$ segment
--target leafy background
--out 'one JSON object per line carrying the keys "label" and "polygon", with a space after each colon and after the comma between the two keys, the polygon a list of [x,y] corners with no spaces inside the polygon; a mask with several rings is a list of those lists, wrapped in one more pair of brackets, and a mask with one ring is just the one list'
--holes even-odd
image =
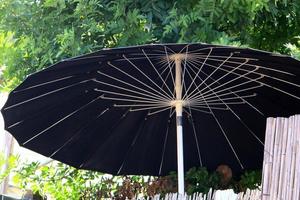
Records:
{"label": "leafy background", "polygon": [[0,0],[0,50],[1,86],[2,90],[9,91],[18,85],[27,75],[63,59],[103,48],[153,43],[168,43],[201,42],[229,45],[247,46],[260,49],[299,56],[300,36],[300,0],[294,0],[176,0],[146,0],[120,0],[116,1],[104,0]]}
{"label": "leafy background", "polygon": [[[249,47],[291,55],[300,59],[300,0],[150,0],[20,0],[0,0],[0,90],[5,91],[10,91],[18,85],[28,75],[66,58],[106,48],[153,43],[171,43],[200,42]],[[1,181],[12,169],[15,173],[14,180],[24,190],[29,188],[42,195],[49,194],[57,199],[89,199],[114,196],[120,199],[139,193],[151,195],[158,192],[169,192],[174,190],[175,174],[163,178],[150,177],[146,178],[137,176],[125,177],[108,177],[96,172],[80,171],[60,163],[50,166],[41,166],[37,163],[19,163],[16,169],[17,157],[12,157],[9,162],[11,167],[0,177]],[[202,169],[191,169],[186,176],[188,192],[206,192],[209,187],[220,188],[220,176]],[[255,188],[260,180],[260,172],[247,172],[241,177],[233,180],[225,187],[240,190],[247,188]],[[0,167],[5,161],[0,158]]]}

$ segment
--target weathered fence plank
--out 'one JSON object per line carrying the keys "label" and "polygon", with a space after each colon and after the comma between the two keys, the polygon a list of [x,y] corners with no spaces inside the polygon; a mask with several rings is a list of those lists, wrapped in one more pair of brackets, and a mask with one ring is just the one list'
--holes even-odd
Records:
{"label": "weathered fence plank", "polygon": [[235,194],[232,190],[213,190],[211,188],[207,194],[197,193],[194,194],[189,196],[185,195],[181,196],[176,193],[171,193],[167,194],[163,197],[159,194],[155,195],[154,197],[150,198],[149,197],[145,199],[143,198],[137,198],[140,200],[168,200],[261,200],[261,190],[257,189],[258,190],[249,190],[249,189],[244,193]]}
{"label": "weathered fence plank", "polygon": [[262,198],[262,200],[299,200],[300,196],[300,146],[300,115],[296,115],[289,118],[268,118],[267,122],[265,143],[265,147],[263,169]]}

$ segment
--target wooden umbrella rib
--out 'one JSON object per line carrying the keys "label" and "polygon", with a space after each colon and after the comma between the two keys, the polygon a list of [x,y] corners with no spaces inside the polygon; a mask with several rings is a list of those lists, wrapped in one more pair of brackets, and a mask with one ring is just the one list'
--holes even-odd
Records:
{"label": "wooden umbrella rib", "polygon": [[[200,109],[196,107],[190,107],[191,110],[194,110],[200,112],[200,113],[211,114],[211,112]],[[208,109],[208,107],[207,107],[199,107],[201,108],[205,109],[203,108]],[[220,109],[223,110],[228,110],[226,109]]]}
{"label": "wooden umbrella rib", "polygon": [[25,88],[12,91],[12,93],[17,93],[25,91],[36,88],[42,86],[57,82],[63,80],[69,79],[74,77],[76,76],[65,76],[67,77],[60,78],[45,82],[33,85],[34,86],[30,86]]}
{"label": "wooden umbrella rib", "polygon": [[[67,145],[76,137],[79,135],[81,130],[83,130],[83,128],[82,128],[73,135],[61,146],[52,153],[51,154],[49,157],[49,158],[53,158],[53,156],[54,156],[60,151]],[[107,109],[104,109],[101,113],[96,116],[96,117],[92,122],[96,121],[98,119],[103,115],[109,110],[109,108],[105,108]],[[84,129],[91,124],[91,121],[89,121],[84,125]]]}
{"label": "wooden umbrella rib", "polygon": [[108,65],[109,65],[115,69],[119,71],[125,75],[141,84],[151,90],[157,94],[157,95],[162,96],[167,99],[171,99],[171,97],[169,96],[167,96],[158,92],[157,90],[151,87],[143,82],[136,78],[124,71],[120,69],[114,65],[109,62],[108,61]]}
{"label": "wooden umbrella rib", "polygon": [[70,84],[72,85],[65,86],[61,88],[59,88],[55,90],[53,90],[50,92],[45,93],[41,95],[36,96],[32,98],[25,100],[21,102],[16,103],[12,105],[5,107],[4,110],[7,110],[21,105],[32,101],[46,96],[52,94],[57,93],[55,92],[59,92],[66,89],[79,85],[83,83],[85,83],[89,81],[91,81],[91,79],[87,79],[89,80],[79,81],[81,82]]}
{"label": "wooden umbrella rib", "polygon": [[[231,108],[229,105],[231,104],[226,102],[218,96],[215,92],[213,92],[219,99],[231,112],[242,124],[252,135],[253,136],[259,141],[259,143],[263,145],[264,147],[264,144],[257,136],[245,123]],[[210,88],[209,85],[208,87]],[[243,99],[245,98],[244,96]]]}
{"label": "wooden umbrella rib", "polygon": [[[142,92],[139,92],[135,90],[119,86],[113,84],[98,80],[99,79],[93,79],[93,81],[109,86],[126,91],[137,94],[151,98],[164,101],[166,100],[165,97],[161,96],[160,96],[157,94],[142,88],[136,86],[127,82],[112,76],[106,74],[99,71],[98,72],[98,73],[107,77],[113,80],[115,80],[126,85],[138,90]],[[142,93],[143,92],[145,93]]]}
{"label": "wooden umbrella rib", "polygon": [[[219,103],[220,101],[220,99],[224,100],[222,101],[235,100],[241,100],[241,98],[240,97],[245,98],[243,99],[255,97],[258,95],[255,92],[254,94],[241,96],[239,97],[236,96],[232,97],[224,98],[217,98],[221,96],[216,96],[214,97],[218,99],[208,100],[206,98],[206,102],[209,103],[215,103],[213,102]],[[200,101],[198,100],[192,101],[189,103],[193,105],[194,103],[199,105],[200,104],[205,103],[204,100],[201,99]],[[232,101],[233,104],[236,101]],[[242,102],[244,102],[243,100]]]}
{"label": "wooden umbrella rib", "polygon": [[[235,157],[240,165],[243,170],[244,168],[234,148],[226,134],[226,133],[222,127],[220,123],[216,117],[213,111],[212,112],[212,108],[206,103],[206,104],[207,108],[211,111],[210,112],[214,118],[222,132],[225,138],[231,149],[234,154]],[[201,92],[198,94],[202,95]],[[205,99],[203,100],[206,102]],[[198,77],[200,78],[201,77],[197,76]]]}
{"label": "wooden umbrella rib", "polygon": [[[212,91],[217,98],[223,103],[220,104],[224,104],[228,110],[230,110],[235,117],[238,118],[238,119],[242,124],[252,135],[254,137],[260,142],[260,144],[264,145],[263,143],[257,136],[246,124],[231,108],[228,104],[230,103],[225,102],[224,99],[220,98],[216,92]],[[204,96],[204,101],[207,106],[212,105],[214,104],[209,104],[205,97]],[[245,96],[240,96],[238,97],[244,101],[245,102],[243,103],[247,103],[243,100],[245,99]],[[210,86],[207,87],[211,90]],[[202,82],[202,79],[200,77],[198,78],[201,79]],[[254,97],[250,95],[249,97]],[[208,85],[205,83],[204,83],[204,84]],[[201,92],[200,93],[201,95]]]}
{"label": "wooden umbrella rib", "polygon": [[[203,80],[203,82],[202,82],[198,85],[196,87],[193,91],[186,95],[186,98],[191,98],[198,94],[199,92],[198,90],[197,93],[194,94],[194,92],[200,88],[209,78],[210,77],[222,67],[226,62],[226,61],[230,59],[233,54],[232,53],[229,57],[224,60],[221,64],[216,67],[212,73]],[[194,78],[194,80],[197,78],[200,72],[201,71],[198,71]],[[207,65],[207,63],[203,62],[202,67],[204,63],[205,64]],[[201,94],[203,95],[206,93]],[[201,89],[200,91],[202,92]],[[184,97],[183,99],[185,99]]]}
{"label": "wooden umbrella rib", "polygon": [[[168,66],[170,74],[171,74],[171,76],[172,82],[174,87],[175,85],[175,81],[174,76],[172,72],[172,69],[171,64],[175,64],[171,62],[170,63],[170,58],[168,54],[166,48],[167,48],[165,45],[165,52],[168,64],[167,66]],[[171,94],[174,95],[174,93]]]}
{"label": "wooden umbrella rib", "polygon": [[[234,95],[239,97],[244,101],[251,107],[261,114],[264,115],[261,111],[260,111],[254,106],[245,99],[244,99],[237,94],[238,93],[247,91],[255,89],[263,86],[263,84],[259,83],[258,83],[259,85],[251,87],[248,87],[244,89],[236,90],[232,91],[231,89],[233,89],[253,82],[253,80],[249,80],[249,81],[229,87],[226,88],[221,90],[215,91],[218,94],[226,91],[226,93],[218,95],[221,96],[225,96],[230,94],[234,94]],[[216,96],[211,93],[207,95],[204,95],[204,98],[207,100],[212,98],[216,98]],[[256,79],[258,80],[264,77],[260,77]],[[217,83],[221,86],[223,86],[223,84],[219,83]],[[190,68],[192,72],[193,71],[195,73],[192,68]],[[209,79],[215,80],[212,77]],[[194,99],[197,100],[197,98]],[[202,100],[202,99],[203,98],[199,99]],[[202,73],[204,73],[203,71]],[[213,90],[215,90],[214,88]],[[228,91],[230,92],[227,92]]]}
{"label": "wooden umbrella rib", "polygon": [[[189,121],[191,122],[193,131],[193,134],[195,138],[195,142],[196,144],[197,150],[199,161],[201,167],[203,166],[201,154],[198,140],[195,127],[193,118],[192,114],[191,107],[192,106],[188,105],[188,109],[190,109],[186,112],[190,115]],[[203,113],[210,114],[212,113],[205,111],[204,111],[200,109],[194,109],[197,110],[199,113],[199,111]],[[192,79],[191,75],[188,70],[189,69],[186,69],[186,71],[191,79]],[[187,85],[183,84],[184,89],[186,90],[186,86]],[[186,65],[187,63],[185,63],[185,68],[187,68],[187,66]],[[185,108],[184,110],[186,110]]]}
{"label": "wooden umbrella rib", "polygon": [[205,51],[211,49],[218,49],[229,48],[227,47],[219,47],[213,46],[210,46],[206,47],[193,50],[190,51],[190,53],[200,52],[201,51]]}
{"label": "wooden umbrella rib", "polygon": [[239,159],[238,155],[235,150],[228,137],[226,134],[226,133],[219,121],[212,110],[208,104],[207,105],[207,106],[211,112],[213,117],[214,118],[222,133],[230,147],[233,153],[241,168],[244,169],[244,168],[243,164],[242,164],[240,159]]}
{"label": "wooden umbrella rib", "polygon": [[[111,127],[109,131],[111,133],[112,133],[113,130],[125,119],[127,115],[130,111],[130,107],[129,109],[127,109],[115,123]],[[79,166],[79,168],[83,168],[86,164],[97,152],[102,146],[103,144],[102,142],[102,145],[98,145],[96,149],[85,159],[83,160]],[[108,138],[103,142],[105,143],[109,138]],[[110,137],[113,135],[111,134],[110,133],[109,137]]]}
{"label": "wooden umbrella rib", "polygon": [[62,118],[45,129],[36,134],[33,134],[35,135],[24,142],[23,141],[22,145],[25,145],[31,141],[35,139],[49,130],[62,122],[75,114],[82,110],[86,108],[93,103],[100,99],[100,96],[98,96],[82,106],[81,106],[77,109],[68,114]]}
{"label": "wooden umbrella rib", "polygon": [[188,53],[188,49],[189,45],[185,45],[187,46],[183,48],[180,52],[185,48],[186,48],[186,51],[184,57],[184,63],[183,70],[181,87],[185,89],[183,90],[186,90],[185,77],[187,65]]}
{"label": "wooden umbrella rib", "polygon": [[[248,79],[250,81],[240,83],[233,86],[229,87],[230,89],[235,88],[240,86],[245,85],[252,82],[256,82],[254,81],[257,80],[264,78],[263,74],[258,77],[259,78],[253,79],[246,76],[250,74],[254,71],[258,69],[257,68],[244,74],[238,74],[234,72],[230,72],[233,74],[237,76],[237,77],[226,82],[212,89],[202,93],[202,95],[207,96],[205,97],[211,96],[212,92],[221,87],[224,87],[226,85],[242,78]],[[226,89],[220,90],[223,91],[228,90],[228,88],[224,88]],[[228,70],[224,70],[224,71],[229,72]],[[205,95],[208,93],[210,93],[209,95]],[[193,64],[190,65],[193,66]],[[223,70],[222,67],[221,70]],[[193,96],[195,96],[194,94]],[[191,96],[190,98],[192,98]]]}
{"label": "wooden umbrella rib", "polygon": [[[263,86],[262,84],[258,84],[257,86],[250,87],[243,89],[239,90],[235,90],[233,91],[230,89],[227,90],[230,92],[223,94],[218,95],[220,96],[224,96],[228,94],[232,94],[235,95],[235,96],[240,98],[244,101],[252,108],[262,115],[263,116],[265,116],[264,113],[263,113],[258,109],[254,106],[248,101],[237,94],[238,93],[247,91],[255,89]],[[215,78],[214,80],[211,76],[210,80],[211,78],[214,82]],[[217,82],[220,86],[222,84],[218,82]],[[207,100],[211,98],[209,97],[205,98],[207,99]],[[206,76],[206,73],[205,72],[201,72],[204,73]],[[190,69],[193,71],[193,70],[191,67]],[[216,98],[214,95],[213,98]]]}
{"label": "wooden umbrella rib", "polygon": [[137,139],[143,131],[144,128],[146,123],[147,118],[145,117],[139,129],[135,135],[132,142],[131,143],[131,144],[126,152],[126,153],[122,162],[117,172],[117,174],[118,176],[121,172],[127,159],[129,155],[132,150],[132,149],[135,144],[137,140]]}
{"label": "wooden umbrella rib", "polygon": [[[281,70],[276,69],[267,67],[261,65],[246,63],[245,66],[249,66],[253,67],[257,66],[261,69],[262,69],[275,72],[292,76],[296,76],[295,74]],[[216,58],[226,58],[226,56],[210,56],[208,59],[208,60],[213,61],[224,61],[220,59],[213,59]],[[231,57],[234,59],[238,59],[239,58],[244,60],[246,59],[250,61],[258,61],[258,59],[253,59],[246,57],[233,57],[235,56]],[[205,59],[205,54],[202,55],[204,56],[196,56],[194,57],[200,59],[198,60]],[[240,64],[241,62],[232,61],[228,61],[227,63]],[[190,55],[192,56],[195,54]],[[225,64],[224,66],[226,66]]]}
{"label": "wooden umbrella rib", "polygon": [[[237,56],[233,56],[230,58],[234,59],[243,60],[247,59],[251,61],[258,61],[259,59],[247,57]],[[222,61],[224,60],[219,60],[225,58],[227,58],[227,56],[221,56],[215,55],[211,55],[209,59],[209,60],[218,61]],[[198,58],[202,59],[201,58],[205,57],[206,53],[191,53],[191,55],[197,58]],[[227,62],[230,63],[235,63],[239,64],[239,62],[231,61]],[[239,52],[233,51],[231,52],[234,52],[235,54],[239,54]],[[221,58],[219,59],[216,58]],[[251,65],[250,63],[249,65]]]}
{"label": "wooden umbrella rib", "polygon": [[[123,93],[108,91],[109,90],[105,90],[97,89],[96,87],[95,91],[104,93],[102,97],[103,99],[107,99],[111,98],[116,100],[127,101],[127,100],[130,101],[142,102],[157,103],[166,103],[170,102],[168,100],[164,101],[151,98],[147,98],[139,96],[131,95]],[[118,97],[113,97],[105,96],[105,94],[111,94],[116,96]],[[128,97],[132,99],[127,99],[123,97]]]}
{"label": "wooden umbrella rib", "polygon": [[[142,108],[148,109],[148,107],[154,107],[152,106],[159,107],[170,107],[170,105],[168,105],[160,103],[148,103],[140,104],[136,102],[134,103],[136,104],[115,104],[112,106],[117,107],[143,107],[140,109],[144,109]],[[134,109],[130,110],[133,111],[133,110]]]}
{"label": "wooden umbrella rib", "polygon": [[162,91],[167,97],[172,98],[172,94],[173,93],[169,94],[155,83],[150,77],[132,62],[124,55],[122,56],[138,71],[152,83],[156,86],[158,90]]}
{"label": "wooden umbrella rib", "polygon": [[[299,100],[300,100],[300,97],[290,93],[278,88],[273,86],[257,80],[265,77],[265,74],[259,73],[261,74],[261,78],[255,79],[253,79],[249,77],[245,76],[245,74],[239,74],[234,72],[231,74],[233,74],[239,77],[243,77],[244,78],[252,81],[255,82],[262,84],[267,87],[271,88],[285,94],[295,98]],[[222,71],[228,72],[229,70],[224,69],[222,68],[218,68]],[[208,64],[205,65],[215,68],[216,68],[216,66]],[[250,73],[249,74],[253,72],[249,71],[250,72],[246,73],[246,74]],[[256,68],[255,72],[257,70]]]}
{"label": "wooden umbrella rib", "polygon": [[[169,87],[166,82],[167,81],[163,79],[160,73],[159,73],[154,65],[148,56],[142,48],[142,50],[145,56],[154,70],[157,74],[161,80],[163,84],[163,86],[164,84],[172,96],[174,99],[175,97],[173,93],[172,93]],[[161,86],[160,88],[162,88]]]}
{"label": "wooden umbrella rib", "polygon": [[[214,110],[225,110],[223,111],[229,110],[227,108],[214,106],[210,105],[210,108]],[[192,108],[190,109],[197,108],[203,108],[208,109],[207,105],[194,105],[190,107]],[[198,110],[199,112],[199,109]]]}
{"label": "wooden umbrella rib", "polygon": [[[122,62],[128,60],[126,59],[133,60],[144,60],[147,58],[143,57],[132,57],[125,59],[124,57],[122,58],[111,59],[110,61],[118,62]],[[149,58],[158,59],[159,58],[163,58],[163,56],[149,56]],[[131,53],[130,55],[132,55]]]}
{"label": "wooden umbrella rib", "polygon": [[[154,109],[156,109],[165,108],[169,106],[164,106],[156,105],[158,106],[153,105],[151,106],[140,108],[131,109],[133,108],[130,109],[131,112],[140,111]],[[127,105],[126,107],[128,107]]]}
{"label": "wooden umbrella rib", "polygon": [[[230,71],[226,73],[222,76],[220,77],[216,80],[209,84],[205,84],[206,86],[200,90],[202,92],[206,89],[213,85],[217,82],[223,79],[233,72],[234,71],[241,67],[242,66],[249,61],[247,59],[245,62],[234,68]],[[207,76],[210,77],[212,76]]]}
{"label": "wooden umbrella rib", "polygon": [[153,115],[158,113],[163,112],[171,108],[170,107],[169,105],[168,107],[160,109],[156,111],[150,112],[149,111],[148,116]]}
{"label": "wooden umbrella rib", "polygon": [[[282,82],[287,84],[292,85],[296,87],[300,88],[300,85],[289,81],[287,81],[283,79],[278,78],[274,76],[271,76],[266,74],[255,72],[252,73],[254,74],[261,75],[261,74],[268,78]],[[249,71],[251,70],[243,69],[239,69],[237,70],[244,71]],[[224,67],[233,68],[232,66],[224,65]],[[256,67],[260,68],[259,66]]]}
{"label": "wooden umbrella rib", "polygon": [[[194,108],[192,107],[203,108],[208,108],[205,106],[201,105],[191,104],[194,105],[189,107],[192,109]],[[200,92],[199,95],[199,99],[206,101],[202,94]],[[193,78],[188,69],[187,68],[187,73],[191,79]],[[210,108],[224,110],[224,108],[216,107],[212,107]],[[203,80],[199,77],[197,78],[200,78],[201,82]],[[195,82],[194,85],[196,85]],[[192,101],[191,102],[192,104]]]}
{"label": "wooden umbrella rib", "polygon": [[185,93],[182,98],[182,99],[186,99],[188,95],[188,93],[195,81],[198,76],[202,70],[204,66],[205,64],[206,66],[206,62],[208,58],[212,52],[212,47],[207,55],[206,59],[205,60],[202,64],[200,68],[198,70],[196,74],[192,80],[188,88],[185,92]]}
{"label": "wooden umbrella rib", "polygon": [[[167,140],[169,132],[170,124],[170,118],[172,117],[169,117],[167,126],[166,133],[164,139],[163,149],[162,152],[160,165],[159,170],[159,175],[161,175],[161,171],[162,171],[163,164],[165,153]],[[169,116],[171,115],[172,109],[171,107]]]}
{"label": "wooden umbrella rib", "polygon": [[[163,105],[170,106],[169,102],[154,101],[150,101],[134,99],[119,98],[106,96],[104,95],[102,95],[101,98],[102,99],[112,100],[122,102],[131,103],[129,102],[141,103],[145,103],[145,105]],[[141,106],[144,104],[136,104],[136,106]]]}
{"label": "wooden umbrella rib", "polygon": [[197,150],[199,161],[199,163],[201,167],[203,166],[201,154],[200,149],[199,142],[197,136],[195,125],[193,119],[191,108],[190,105],[188,109],[189,109],[190,118],[189,118],[191,125],[192,123],[193,135],[194,135],[196,144]]}

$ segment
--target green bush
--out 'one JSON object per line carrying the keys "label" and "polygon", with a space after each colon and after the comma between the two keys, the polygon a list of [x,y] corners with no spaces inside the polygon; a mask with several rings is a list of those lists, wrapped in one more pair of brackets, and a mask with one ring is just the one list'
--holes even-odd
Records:
{"label": "green bush", "polygon": [[211,187],[213,189],[218,189],[219,187],[220,178],[218,174],[216,172],[210,173],[208,172],[206,168],[197,168],[196,167],[189,169],[189,170],[186,174],[185,179],[187,184],[186,189],[186,190],[188,194],[192,194],[198,192],[203,193],[207,193]]}
{"label": "green bush", "polygon": [[241,177],[241,178],[239,182],[239,190],[241,191],[245,191],[247,188],[252,189],[257,189],[261,185],[262,175],[261,171],[246,171]]}
{"label": "green bush", "polygon": [[[2,182],[10,173],[17,165],[18,161],[18,156],[12,155],[7,158],[5,158],[4,154],[0,152],[0,185]],[[4,168],[5,166],[5,170]]]}
{"label": "green bush", "polygon": [[[167,193],[177,192],[177,174],[173,171],[170,175],[163,177],[127,176],[113,176],[91,171],[79,170],[64,164],[55,162],[48,166],[40,166],[39,163],[33,162],[34,163],[21,164],[15,172],[14,179],[15,184],[25,190],[30,189],[35,193],[44,196],[48,195],[57,200],[78,199],[94,199],[109,198],[122,199],[131,198],[137,195],[146,197],[158,194],[163,195]],[[220,185],[221,180],[220,175],[216,172],[209,172],[204,168],[194,168],[189,169],[185,176],[186,190],[188,194],[198,192],[207,193],[210,188],[215,189],[221,189],[233,188],[237,192],[246,190],[247,188],[252,189],[257,188],[260,183],[261,173],[258,171],[252,171],[246,172],[241,176],[240,180],[231,180],[226,187]]]}

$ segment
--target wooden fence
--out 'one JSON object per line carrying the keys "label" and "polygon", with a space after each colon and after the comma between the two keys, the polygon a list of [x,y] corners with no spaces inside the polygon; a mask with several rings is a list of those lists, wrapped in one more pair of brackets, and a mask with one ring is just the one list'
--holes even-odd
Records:
{"label": "wooden fence", "polygon": [[268,118],[267,121],[265,145],[264,160],[263,169],[262,200],[300,200],[300,115],[296,115],[289,118]]}
{"label": "wooden fence", "polygon": [[176,193],[172,193],[168,194],[163,197],[161,195],[157,195],[152,198],[149,197],[145,199],[146,198],[137,198],[135,199],[144,200],[261,200],[261,190],[257,189],[258,190],[248,190],[244,193],[235,194],[232,189],[228,190],[217,190],[213,191],[212,188],[207,194],[197,193],[194,194],[190,196],[187,195],[181,196]]}
{"label": "wooden fence", "polygon": [[231,190],[219,191],[214,191],[210,190],[208,194],[195,194],[191,196],[178,196],[178,194],[168,194],[163,198],[158,195],[151,199],[156,200],[160,199],[165,200],[173,200],[177,199],[188,200],[300,200],[300,115],[296,115],[289,118],[268,118],[267,121],[265,141],[265,146],[263,166],[263,171],[262,190],[248,190],[244,193],[234,194]]}

